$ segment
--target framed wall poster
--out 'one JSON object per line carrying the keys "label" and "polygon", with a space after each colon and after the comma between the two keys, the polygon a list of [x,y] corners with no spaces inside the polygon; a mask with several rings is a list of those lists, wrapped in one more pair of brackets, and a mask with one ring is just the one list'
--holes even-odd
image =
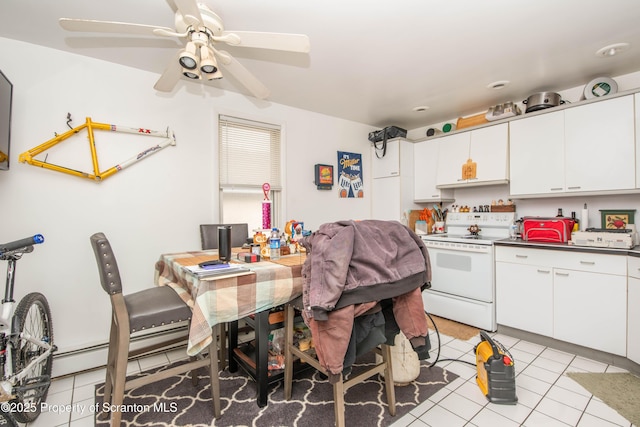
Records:
{"label": "framed wall poster", "polygon": [[333,173],[333,165],[315,164],[315,180],[314,182],[318,190],[330,190],[332,187],[334,182]]}
{"label": "framed wall poster", "polygon": [[338,176],[339,198],[362,198],[364,197],[362,173],[362,155],[357,153],[342,152],[338,150],[338,171],[337,176]]}

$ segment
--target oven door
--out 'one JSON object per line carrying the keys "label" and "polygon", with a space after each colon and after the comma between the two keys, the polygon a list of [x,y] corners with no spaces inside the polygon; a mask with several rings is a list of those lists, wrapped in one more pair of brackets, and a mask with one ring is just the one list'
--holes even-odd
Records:
{"label": "oven door", "polygon": [[442,241],[436,242],[425,241],[429,254],[432,270],[431,291],[435,291],[485,302],[493,302],[494,298],[493,275],[493,246],[487,245],[446,242]]}

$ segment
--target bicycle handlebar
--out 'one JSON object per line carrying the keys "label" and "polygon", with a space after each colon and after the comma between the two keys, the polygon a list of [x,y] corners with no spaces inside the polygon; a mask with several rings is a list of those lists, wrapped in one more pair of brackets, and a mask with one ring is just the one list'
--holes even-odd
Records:
{"label": "bicycle handlebar", "polygon": [[40,244],[44,242],[44,238],[42,234],[37,234],[31,237],[21,239],[3,244],[0,244],[0,256],[7,252],[13,251],[31,246],[35,244]]}

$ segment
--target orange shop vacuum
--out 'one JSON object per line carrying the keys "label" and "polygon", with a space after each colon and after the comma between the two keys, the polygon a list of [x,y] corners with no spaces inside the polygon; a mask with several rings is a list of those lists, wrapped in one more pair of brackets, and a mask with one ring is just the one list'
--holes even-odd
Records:
{"label": "orange shop vacuum", "polygon": [[490,402],[500,404],[517,404],[517,399],[515,385],[515,368],[513,358],[503,345],[498,342],[491,339],[485,331],[480,331],[481,342],[475,347],[477,370],[476,380],[482,392]]}

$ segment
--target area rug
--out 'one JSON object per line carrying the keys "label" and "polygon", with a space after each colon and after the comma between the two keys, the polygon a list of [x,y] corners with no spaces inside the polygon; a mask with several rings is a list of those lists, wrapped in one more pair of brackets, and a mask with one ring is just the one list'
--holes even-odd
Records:
{"label": "area rug", "polygon": [[479,336],[479,329],[471,326],[433,315],[431,315],[433,322],[432,322],[427,315],[428,326],[432,331],[434,328],[434,322],[440,334],[446,335],[458,339],[465,341],[475,337]]}
{"label": "area rug", "polygon": [[[319,427],[334,426],[333,388],[314,368],[295,374],[292,390],[292,399],[285,402],[282,381],[270,387],[267,406],[259,408],[256,403],[256,384],[240,370],[234,375],[226,370],[220,373],[221,400],[222,416],[214,421],[208,373],[205,369],[200,369],[198,386],[193,386],[188,374],[177,376],[127,392],[123,403],[124,407],[122,426],[155,426],[159,427],[192,426],[196,427],[215,426],[252,426],[261,427],[284,426],[308,426]],[[396,417],[389,416],[383,381],[377,375],[349,389],[345,395],[345,417],[347,425],[389,426],[458,376],[439,367],[430,368],[423,361],[420,376],[412,383],[405,386],[396,386]],[[102,408],[104,384],[96,386],[96,406]],[[366,366],[374,361],[373,357],[356,361],[352,372],[356,374],[359,366]],[[96,421],[96,426],[108,426],[108,422],[101,416]]]}
{"label": "area rug", "polygon": [[568,372],[567,375],[574,380],[591,393],[616,411],[635,426],[640,426],[640,378],[630,373],[588,373]]}

